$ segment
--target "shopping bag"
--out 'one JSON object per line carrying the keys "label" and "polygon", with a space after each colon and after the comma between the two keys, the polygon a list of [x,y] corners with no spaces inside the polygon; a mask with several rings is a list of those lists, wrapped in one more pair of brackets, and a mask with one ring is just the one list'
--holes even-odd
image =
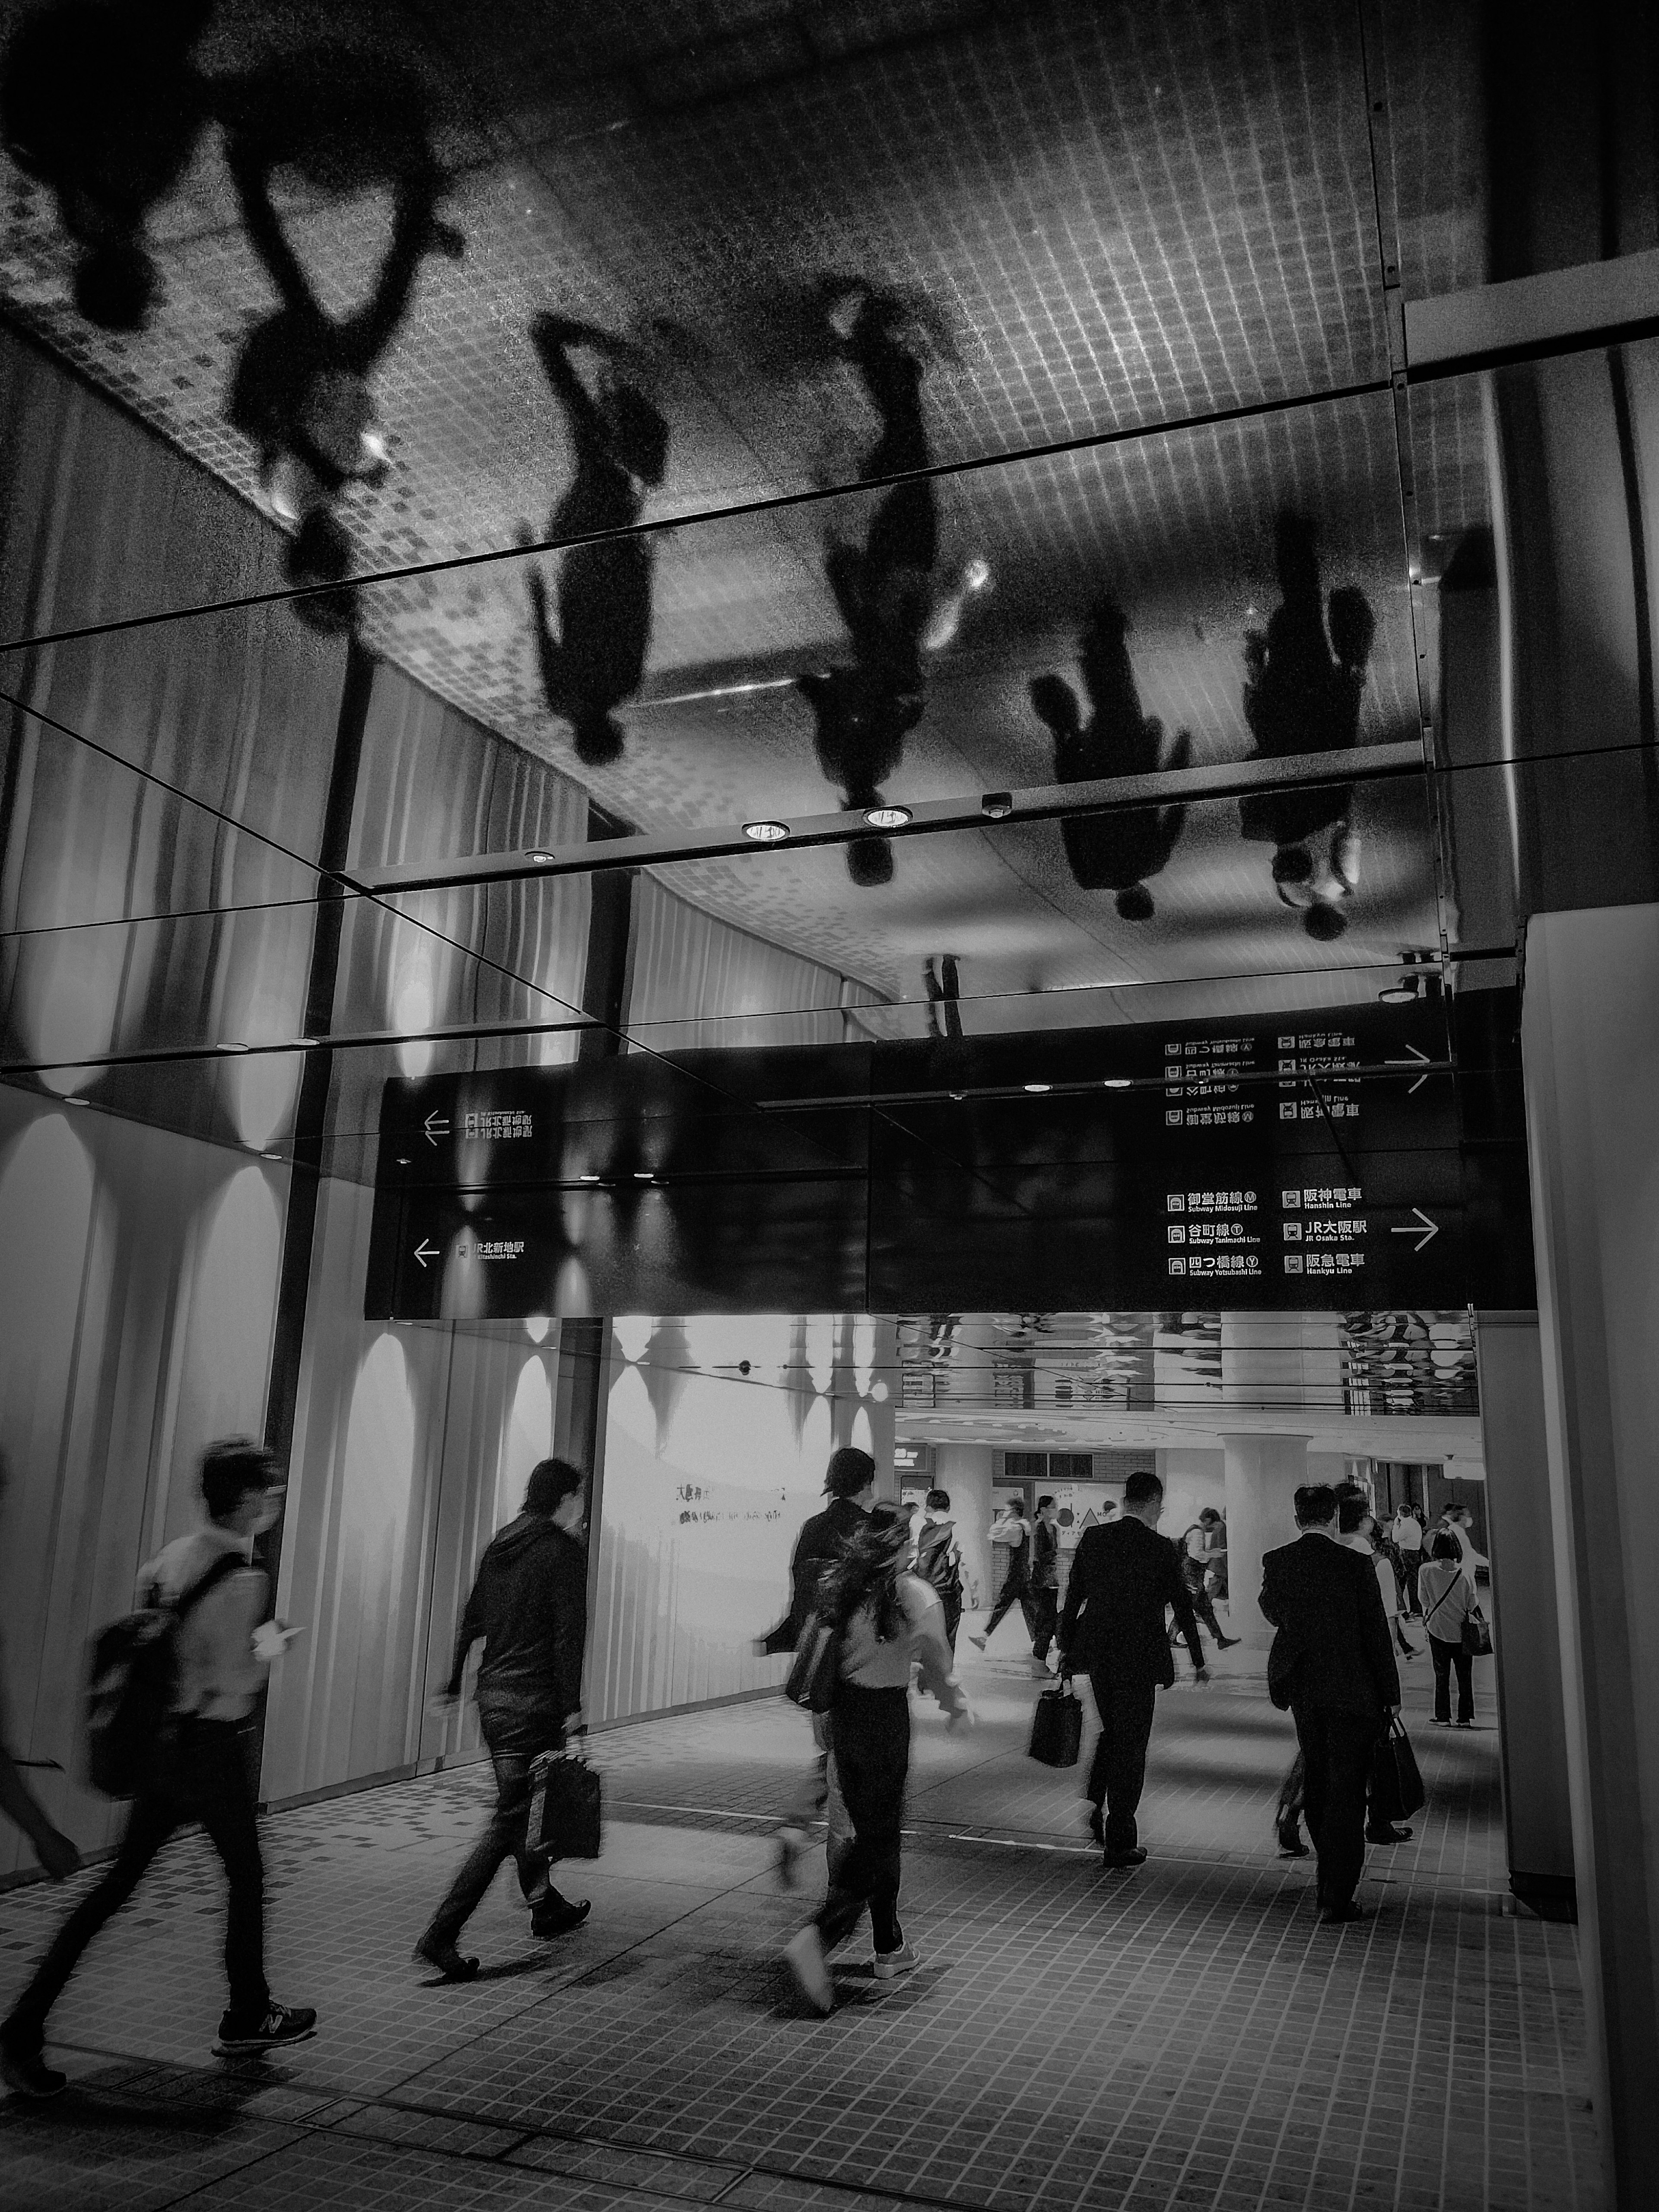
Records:
{"label": "shopping bag", "polygon": [[1392,1825],[1403,1821],[1421,1809],[1426,1802],[1426,1794],[1412,1746],[1402,1723],[1396,1714],[1378,1737],[1373,1754],[1368,1796],[1368,1820],[1377,1825]]}
{"label": "shopping bag", "polygon": [[531,1771],[532,1794],[526,1841],[528,1854],[551,1861],[565,1859],[593,1859],[600,1856],[602,1829],[602,1793],[599,1776],[578,1748],[540,1754],[533,1760]]}
{"label": "shopping bag", "polygon": [[799,1637],[784,1687],[784,1695],[802,1709],[816,1714],[828,1712],[833,1702],[840,1659],[840,1638],[833,1625],[815,1613],[810,1613]]}
{"label": "shopping bag", "polygon": [[1493,1648],[1489,1625],[1479,1607],[1475,1607],[1465,1616],[1461,1632],[1462,1649],[1466,1655],[1474,1657],[1491,1655]]}
{"label": "shopping bag", "polygon": [[1082,1705],[1071,1688],[1070,1677],[1063,1677],[1057,1686],[1042,1692],[1036,1701],[1028,1754],[1038,1762],[1057,1768],[1071,1767],[1079,1762],[1082,1731]]}

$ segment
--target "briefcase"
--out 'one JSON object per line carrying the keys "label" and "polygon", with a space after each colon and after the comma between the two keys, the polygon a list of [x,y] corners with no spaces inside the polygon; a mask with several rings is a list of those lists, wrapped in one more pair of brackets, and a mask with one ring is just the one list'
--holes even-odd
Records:
{"label": "briefcase", "polygon": [[1373,1754],[1368,1799],[1368,1823],[1394,1825],[1411,1817],[1425,1805],[1426,1794],[1416,1759],[1404,1725],[1396,1714],[1378,1738]]}
{"label": "briefcase", "polygon": [[1041,1763],[1060,1769],[1076,1765],[1079,1757],[1082,1731],[1082,1706],[1066,1676],[1055,1686],[1043,1692],[1036,1702],[1028,1754]]}
{"label": "briefcase", "polygon": [[602,1797],[600,1778],[579,1749],[538,1754],[531,1768],[532,1795],[527,1824],[526,1849],[529,1854],[551,1862],[564,1859],[593,1859],[601,1856]]}

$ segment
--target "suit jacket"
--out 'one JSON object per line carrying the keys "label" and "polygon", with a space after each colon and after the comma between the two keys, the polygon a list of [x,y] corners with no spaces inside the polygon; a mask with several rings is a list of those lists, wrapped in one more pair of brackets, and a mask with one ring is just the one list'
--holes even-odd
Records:
{"label": "suit jacket", "polygon": [[1032,1588],[1036,1590],[1058,1589],[1059,1534],[1057,1530],[1038,1518],[1033,1522],[1030,1540]]}
{"label": "suit jacket", "polygon": [[846,1541],[866,1520],[866,1511],[848,1498],[833,1498],[826,1509],[808,1519],[802,1526],[791,1561],[791,1599],[788,1611],[763,1640],[763,1650],[769,1655],[793,1651],[814,1605],[818,1581],[825,1568],[838,1557]]}
{"label": "suit jacket", "polygon": [[1264,1556],[1261,1610],[1277,1630],[1268,1659],[1268,1692],[1275,1705],[1318,1712],[1378,1718],[1385,1707],[1400,1704],[1401,1691],[1388,1623],[1373,1561],[1318,1533],[1305,1532],[1294,1542]]}
{"label": "suit jacket", "polygon": [[1176,1545],[1131,1515],[1085,1530],[1073,1556],[1058,1640],[1066,1662],[1090,1669],[1103,1668],[1122,1679],[1170,1686],[1176,1676],[1166,1625],[1166,1613],[1172,1607],[1196,1668],[1205,1664],[1192,1603]]}

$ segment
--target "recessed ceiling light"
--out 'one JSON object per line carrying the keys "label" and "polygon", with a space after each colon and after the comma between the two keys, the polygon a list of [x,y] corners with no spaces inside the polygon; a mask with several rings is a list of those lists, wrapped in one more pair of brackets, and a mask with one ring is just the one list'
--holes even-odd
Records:
{"label": "recessed ceiling light", "polygon": [[1119,1089],[1130,1087],[1132,1079],[1115,1078],[1115,1079],[1102,1079],[1103,1087]]}
{"label": "recessed ceiling light", "polygon": [[545,850],[529,850],[525,856],[527,860],[535,865],[551,865],[555,860],[556,856],[553,852]]}
{"label": "recessed ceiling light", "polygon": [[997,820],[1006,818],[1012,812],[1013,802],[1012,794],[1004,792],[985,793],[981,800],[981,813],[988,818]]}
{"label": "recessed ceiling light", "polygon": [[649,1181],[653,1180],[649,1171],[634,1171],[634,1180]]}
{"label": "recessed ceiling light", "polygon": [[887,830],[901,828],[913,819],[911,810],[901,805],[879,805],[865,810],[863,819],[872,830]]}
{"label": "recessed ceiling light", "polygon": [[1413,976],[1403,978],[1379,991],[1377,995],[1380,1001],[1394,1004],[1413,1003],[1419,999],[1420,987],[1419,979]]}
{"label": "recessed ceiling light", "polygon": [[1052,1087],[1048,1082],[1029,1082],[1023,1086],[1027,1093],[1045,1093],[1050,1091]]}
{"label": "recessed ceiling light", "polygon": [[246,1042],[231,1042],[222,1044],[220,1049],[226,1053],[245,1054],[252,1051],[252,1047]]}
{"label": "recessed ceiling light", "polygon": [[743,823],[743,830],[745,836],[758,843],[775,843],[787,839],[790,833],[787,824],[774,820],[761,820]]}
{"label": "recessed ceiling light", "polygon": [[597,1182],[601,1179],[597,1173],[588,1172],[583,1172],[579,1178],[582,1182]]}

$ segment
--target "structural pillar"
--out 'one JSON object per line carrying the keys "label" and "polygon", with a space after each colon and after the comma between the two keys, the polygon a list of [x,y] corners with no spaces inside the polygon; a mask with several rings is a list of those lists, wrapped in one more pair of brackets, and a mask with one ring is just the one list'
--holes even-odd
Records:
{"label": "structural pillar", "polygon": [[1308,1481],[1306,1437],[1284,1434],[1223,1434],[1231,1632],[1248,1648],[1265,1653],[1274,1632],[1258,1607],[1264,1553],[1295,1539],[1293,1504],[1294,1492]]}
{"label": "structural pillar", "polygon": [[1510,1891],[1544,1917],[1569,1920],[1576,1915],[1571,1812],[1559,1610],[1538,1314],[1534,1311],[1492,1311],[1478,1315],[1477,1344],[1490,1543],[1506,1839]]}
{"label": "structural pillar", "polygon": [[1627,2212],[1659,2204],[1659,2134],[1651,2124],[1659,2079],[1659,1490],[1655,1459],[1659,1414],[1659,906],[1640,905],[1534,915],[1526,930],[1522,1034],[1547,1452],[1583,1975],[1609,2202]]}

